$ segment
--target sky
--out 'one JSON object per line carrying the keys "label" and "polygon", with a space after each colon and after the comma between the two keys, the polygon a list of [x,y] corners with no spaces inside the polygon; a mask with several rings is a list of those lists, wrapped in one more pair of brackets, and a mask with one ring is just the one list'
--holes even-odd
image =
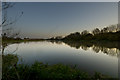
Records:
{"label": "sky", "polygon": [[100,29],[106,26],[119,23],[118,22],[118,3],[116,2],[16,2],[14,6],[12,8],[8,9],[8,14],[9,18],[13,19],[19,16],[22,11],[23,13],[23,14],[15,24],[13,27],[17,30],[20,30],[20,37],[41,38],[47,38],[57,36],[64,36],[74,32],[81,32],[84,30],[92,31],[94,28],[98,28]]}

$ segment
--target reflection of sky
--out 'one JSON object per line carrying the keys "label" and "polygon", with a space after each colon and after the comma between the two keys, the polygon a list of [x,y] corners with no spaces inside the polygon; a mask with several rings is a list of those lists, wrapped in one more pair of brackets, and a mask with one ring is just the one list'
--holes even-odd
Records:
{"label": "reflection of sky", "polygon": [[101,52],[96,53],[90,49],[86,50],[86,51],[80,48],[81,49],[78,49],[72,48],[67,45],[59,44],[55,44],[55,43],[53,44],[49,42],[33,42],[29,43],[22,43],[18,45],[20,46],[16,45],[17,44],[11,45],[7,48],[5,49],[9,52],[13,50],[14,51],[17,46],[18,46],[18,50],[14,53],[18,53],[16,54],[23,58],[24,62],[24,63],[29,64],[35,63],[33,62],[36,61],[40,61],[46,63],[53,64],[57,63],[70,64],[72,65],[77,64],[81,69],[92,72],[92,71],[96,71],[109,75],[113,76],[117,76],[118,68],[118,58],[116,57],[110,56],[105,54]]}
{"label": "reflection of sky", "polygon": [[27,2],[25,3],[16,3],[14,7],[10,8],[8,12],[11,19],[12,18],[13,18],[20,14],[21,11],[25,12],[24,13],[22,17],[20,18],[15,27],[17,28],[15,29],[20,29],[21,31],[21,35],[25,37],[25,36],[32,37],[44,38],[54,36],[60,35],[64,35],[68,34],[72,32],[79,31],[83,31],[84,29],[91,30],[97,27],[101,28],[105,26],[107,26],[111,24],[117,24],[117,15],[118,11],[117,6],[117,2],[103,2],[99,3],[95,2],[87,3],[82,2],[78,3],[56,3],[58,2],[50,3],[41,3],[43,2],[33,3]]}

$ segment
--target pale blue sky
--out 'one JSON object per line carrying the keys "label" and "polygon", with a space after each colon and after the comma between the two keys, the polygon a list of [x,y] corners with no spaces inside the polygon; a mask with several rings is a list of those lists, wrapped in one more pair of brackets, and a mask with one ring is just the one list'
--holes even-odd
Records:
{"label": "pale blue sky", "polygon": [[77,2],[79,3],[75,2],[49,2],[46,3],[42,2],[17,2],[14,7],[10,8],[8,12],[10,17],[14,18],[16,16],[22,11],[24,12],[23,16],[21,17],[14,27],[22,32],[19,34],[23,37],[40,38],[45,38],[62,35],[63,36],[68,34],[72,32],[80,32],[86,29],[87,30],[91,31],[92,29],[97,28],[97,27],[101,29],[102,28],[105,26],[107,26],[113,24],[117,24],[118,20],[118,3],[116,2]]}

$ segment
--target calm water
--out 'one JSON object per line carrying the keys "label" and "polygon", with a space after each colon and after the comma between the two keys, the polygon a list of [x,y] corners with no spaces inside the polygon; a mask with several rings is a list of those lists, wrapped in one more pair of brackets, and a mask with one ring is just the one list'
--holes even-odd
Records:
{"label": "calm water", "polygon": [[15,51],[15,53],[13,53],[18,55],[21,60],[22,57],[23,61],[19,60],[18,64],[22,63],[31,65],[32,64],[36,61],[39,61],[44,63],[53,64],[59,63],[71,65],[76,65],[82,70],[88,72],[93,73],[94,71],[99,72],[104,74],[109,75],[113,77],[118,77],[118,56],[120,52],[120,50],[116,48],[109,48],[97,46],[94,45],[90,46],[81,45],[79,46],[75,44],[72,43],[72,44],[60,42],[50,42],[44,41],[40,42],[31,42],[15,44],[12,44],[8,46],[7,47],[5,50],[6,53],[11,53]]}

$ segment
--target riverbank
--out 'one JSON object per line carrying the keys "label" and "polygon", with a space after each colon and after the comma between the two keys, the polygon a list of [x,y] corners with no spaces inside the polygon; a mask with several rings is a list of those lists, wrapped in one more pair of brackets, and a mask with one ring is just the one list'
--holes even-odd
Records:
{"label": "riverbank", "polygon": [[105,79],[110,80],[119,80],[114,78],[113,78],[109,76],[101,74],[102,73],[95,72],[94,75],[91,75],[86,72],[80,71],[82,70],[75,68],[78,66],[73,66],[60,64],[56,64],[52,65],[44,64],[41,62],[37,62],[37,61],[33,64],[30,66],[23,64],[17,64],[18,59],[17,55],[9,54],[5,55],[3,55],[3,72],[2,79],[5,80],[49,80],[47,79],[56,80],[62,80],[60,79],[69,80],[89,80],[87,79],[92,80],[98,80],[96,79],[103,80]]}

